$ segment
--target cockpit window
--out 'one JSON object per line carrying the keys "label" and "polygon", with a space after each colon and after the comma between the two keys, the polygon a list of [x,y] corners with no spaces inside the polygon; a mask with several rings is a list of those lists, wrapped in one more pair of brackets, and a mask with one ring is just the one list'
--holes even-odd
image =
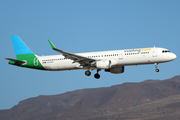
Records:
{"label": "cockpit window", "polygon": [[167,50],[163,50],[162,53],[169,53],[171,51]]}

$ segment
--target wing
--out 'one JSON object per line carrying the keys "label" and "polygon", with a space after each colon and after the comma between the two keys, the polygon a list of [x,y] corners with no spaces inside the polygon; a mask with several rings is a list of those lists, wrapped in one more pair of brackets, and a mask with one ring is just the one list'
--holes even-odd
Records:
{"label": "wing", "polygon": [[48,40],[53,50],[54,50],[63,54],[64,57],[69,59],[73,60],[73,63],[77,62],[80,63],[81,66],[86,67],[90,67],[94,66],[96,62],[95,61],[97,60],[89,58],[75,54],[74,54],[67,52],[64,51],[56,48],[53,43],[49,40]]}

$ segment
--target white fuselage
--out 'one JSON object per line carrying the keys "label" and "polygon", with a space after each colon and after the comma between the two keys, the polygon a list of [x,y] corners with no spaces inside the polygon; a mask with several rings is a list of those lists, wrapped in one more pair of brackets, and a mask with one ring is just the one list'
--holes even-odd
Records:
{"label": "white fuselage", "polygon": [[[157,48],[153,47],[155,48],[139,48],[135,49],[117,50],[109,51],[95,52],[81,53],[77,53],[77,55],[83,56],[89,58],[97,60],[111,60],[112,64],[111,68],[118,66],[140,65],[146,64],[150,64],[167,62],[171,61],[177,58],[175,54],[170,52],[166,49],[164,48]],[[43,66],[46,70],[57,71],[66,70],[83,69],[88,69],[86,67],[79,66],[81,65],[77,62],[72,62],[74,61],[70,59],[66,59],[63,55],[52,55],[50,56],[37,56],[37,57]],[[90,67],[89,69],[98,69],[95,67]]]}

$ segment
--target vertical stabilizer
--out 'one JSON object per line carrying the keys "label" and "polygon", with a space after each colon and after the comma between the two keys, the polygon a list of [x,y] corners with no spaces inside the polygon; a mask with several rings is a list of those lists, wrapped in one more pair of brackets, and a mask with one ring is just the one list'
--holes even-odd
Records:
{"label": "vertical stabilizer", "polygon": [[39,69],[44,70],[44,68],[38,59],[38,56],[33,53],[21,39],[17,36],[11,36],[12,41],[13,45],[17,60],[16,59],[8,58],[4,58],[11,61],[8,63],[14,65],[18,66],[31,68],[35,69]]}
{"label": "vertical stabilizer", "polygon": [[17,36],[11,36],[12,41],[14,48],[16,56],[18,55],[29,54],[33,54],[33,53],[21,39]]}

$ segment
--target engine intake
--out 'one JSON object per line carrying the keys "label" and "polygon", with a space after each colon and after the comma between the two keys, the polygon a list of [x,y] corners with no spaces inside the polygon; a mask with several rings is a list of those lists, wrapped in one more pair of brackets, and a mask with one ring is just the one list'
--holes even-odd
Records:
{"label": "engine intake", "polygon": [[109,60],[104,60],[100,61],[96,61],[96,67],[99,69],[110,69],[111,67],[111,61]]}

